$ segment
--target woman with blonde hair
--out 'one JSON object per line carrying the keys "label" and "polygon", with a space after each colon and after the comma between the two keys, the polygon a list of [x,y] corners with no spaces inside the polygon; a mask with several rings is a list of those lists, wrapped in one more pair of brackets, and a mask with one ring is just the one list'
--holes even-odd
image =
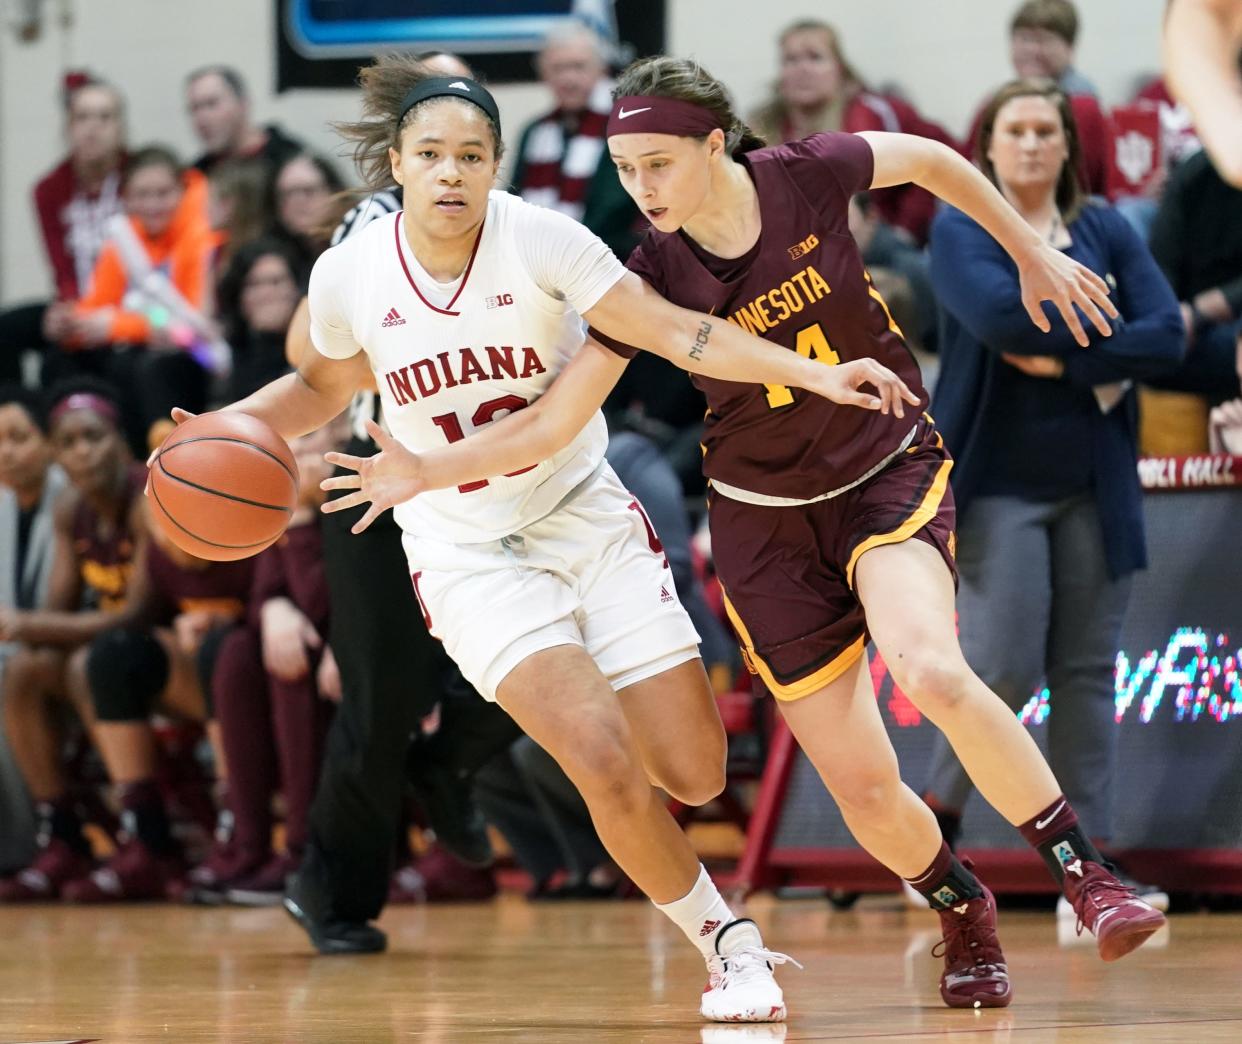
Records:
{"label": "woman with blonde hair", "polygon": [[[912,134],[937,140],[961,152],[961,146],[944,128],[922,116],[912,105],[898,97],[871,90],[845,55],[838,32],[833,26],[817,19],[802,19],[788,26],[779,36],[780,72],[771,100],[750,117],[750,124],[769,144],[799,140],[815,133],[831,131],[886,131]],[[880,216],[889,224],[902,230],[921,246],[925,242],[935,206],[934,197],[919,186],[907,184],[873,192],[871,197]]]}

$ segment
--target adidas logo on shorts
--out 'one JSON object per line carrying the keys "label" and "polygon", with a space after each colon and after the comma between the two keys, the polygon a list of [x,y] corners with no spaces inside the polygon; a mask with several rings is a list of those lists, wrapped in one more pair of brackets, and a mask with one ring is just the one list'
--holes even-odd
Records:
{"label": "adidas logo on shorts", "polygon": [[674,596],[668,591],[666,586],[662,585],[661,588],[661,603],[666,604],[674,601]]}

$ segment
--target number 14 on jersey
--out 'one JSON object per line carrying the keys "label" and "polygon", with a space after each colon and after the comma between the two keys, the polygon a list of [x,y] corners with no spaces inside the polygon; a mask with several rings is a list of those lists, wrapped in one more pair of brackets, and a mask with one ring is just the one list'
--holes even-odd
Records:
{"label": "number 14 on jersey", "polygon": [[[840,356],[830,345],[820,323],[817,322],[797,331],[795,351],[802,356],[829,365],[836,365],[840,363]],[[769,407],[773,409],[784,407],[793,403],[794,399],[791,389],[787,386],[776,384],[766,384],[766,396]]]}

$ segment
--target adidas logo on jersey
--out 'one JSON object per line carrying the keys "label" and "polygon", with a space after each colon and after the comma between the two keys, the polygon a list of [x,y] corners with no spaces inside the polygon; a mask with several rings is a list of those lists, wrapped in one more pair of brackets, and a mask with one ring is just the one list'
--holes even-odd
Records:
{"label": "adidas logo on jersey", "polygon": [[390,308],[381,325],[385,328],[404,325],[406,321],[398,313],[395,308]]}
{"label": "adidas logo on jersey", "polygon": [[674,596],[668,591],[666,586],[662,585],[661,588],[661,603],[664,604],[674,601]]}

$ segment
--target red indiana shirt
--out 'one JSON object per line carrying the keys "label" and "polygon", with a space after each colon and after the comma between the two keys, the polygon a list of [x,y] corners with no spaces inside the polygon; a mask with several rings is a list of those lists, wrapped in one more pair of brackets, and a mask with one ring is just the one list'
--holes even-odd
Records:
{"label": "red indiana shirt", "polygon": [[108,174],[96,194],[87,194],[79,183],[69,160],[65,160],[36,184],[33,197],[56,287],[57,298],[74,301],[84,294],[97,258],[108,237],[106,226],[110,218],[124,210],[119,195],[120,168]]}
{"label": "red indiana shirt", "polygon": [[[651,230],[626,263],[668,301],[693,310],[719,315],[772,343],[831,364],[872,357],[898,374],[927,406],[920,372],[881,296],[872,286],[847,223],[849,197],[870,187],[873,171],[872,151],[865,139],[849,133],[827,133],[734,157],[748,169],[758,193],[762,230],[758,243],[740,259],[720,259],[706,253],[681,232],[667,234]],[[704,435],[704,472],[709,479],[764,496],[808,500],[857,481],[898,450],[914,426],[918,412],[908,409],[905,418],[838,404],[804,390],[724,381],[695,375],[694,383],[705,392],[709,406]],[[638,350],[593,331],[597,340],[628,359]]]}

